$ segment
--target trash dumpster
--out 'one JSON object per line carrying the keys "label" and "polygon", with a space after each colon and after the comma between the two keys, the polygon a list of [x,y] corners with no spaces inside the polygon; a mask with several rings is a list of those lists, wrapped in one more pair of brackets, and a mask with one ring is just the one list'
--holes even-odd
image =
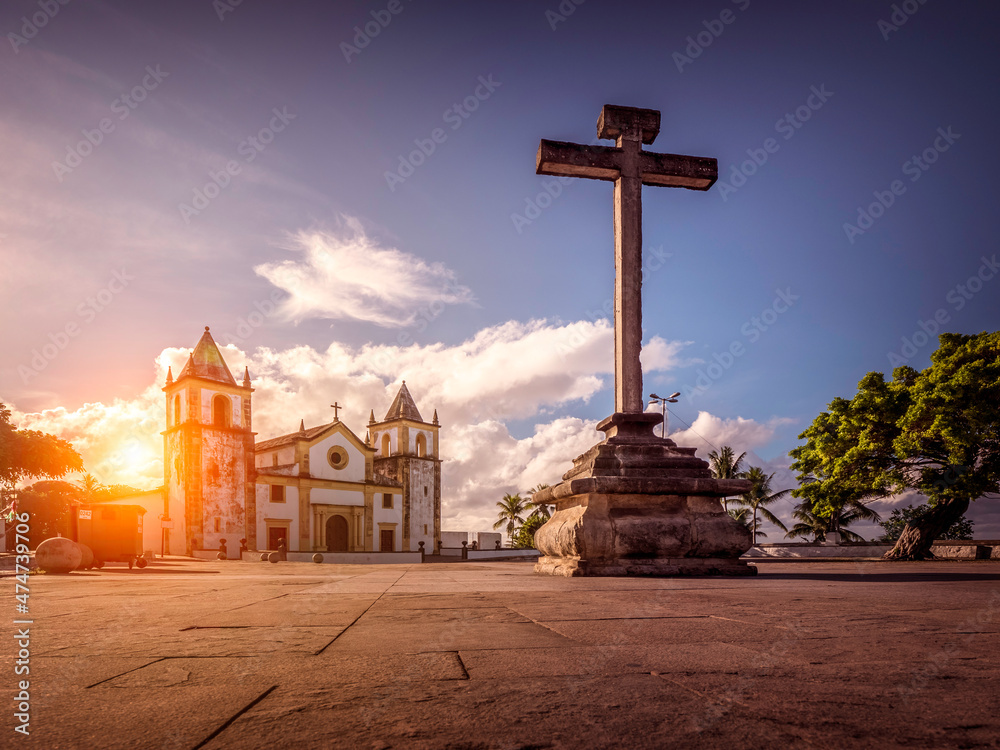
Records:
{"label": "trash dumpster", "polygon": [[148,562],[142,557],[143,519],[146,509],[137,505],[99,504],[84,504],[77,507],[77,542],[87,545],[93,552],[95,561],[94,566],[100,568],[106,562],[128,562],[130,570],[134,564],[143,569]]}

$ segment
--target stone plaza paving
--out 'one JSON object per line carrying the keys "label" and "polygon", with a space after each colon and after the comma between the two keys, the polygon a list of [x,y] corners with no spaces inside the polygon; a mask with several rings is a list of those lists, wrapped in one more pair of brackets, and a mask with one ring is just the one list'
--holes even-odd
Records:
{"label": "stone plaza paving", "polygon": [[[0,748],[556,748],[997,747],[1000,743],[1000,637],[1000,562],[858,563],[761,563],[755,578],[563,578],[533,575],[531,563],[509,562],[373,566],[157,561],[143,571],[114,567],[62,576],[31,576],[30,737],[13,732],[14,648],[3,649],[5,713]],[[2,578],[13,604],[13,578]]]}

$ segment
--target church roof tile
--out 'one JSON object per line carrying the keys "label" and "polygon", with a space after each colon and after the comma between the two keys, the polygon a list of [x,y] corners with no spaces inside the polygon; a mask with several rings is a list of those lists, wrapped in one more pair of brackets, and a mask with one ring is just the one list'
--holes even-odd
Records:
{"label": "church roof tile", "polygon": [[383,421],[388,421],[398,419],[406,419],[419,422],[423,422],[422,418],[413,399],[408,390],[404,380]]}
{"label": "church roof tile", "polygon": [[205,331],[197,344],[183,369],[177,378],[179,380],[189,376],[236,386],[236,382],[226,364],[215,342],[206,326]]}

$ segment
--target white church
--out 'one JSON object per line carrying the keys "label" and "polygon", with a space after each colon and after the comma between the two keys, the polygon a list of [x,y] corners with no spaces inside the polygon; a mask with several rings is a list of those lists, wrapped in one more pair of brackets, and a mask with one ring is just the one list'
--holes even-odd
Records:
{"label": "white church", "polygon": [[229,555],[236,555],[244,538],[248,548],[276,550],[282,542],[290,552],[342,552],[419,551],[421,541],[428,554],[441,546],[441,465],[437,411],[430,422],[424,421],[404,382],[383,419],[377,422],[372,409],[364,440],[338,419],[308,429],[301,420],[298,431],[257,442],[252,427],[252,388],[248,369],[237,384],[207,327],[176,380],[169,369],[165,386],[166,426],[164,433],[164,485],[160,490],[126,499],[149,506],[146,520],[152,534],[144,546],[170,554],[189,555],[198,550],[217,550],[224,538]]}

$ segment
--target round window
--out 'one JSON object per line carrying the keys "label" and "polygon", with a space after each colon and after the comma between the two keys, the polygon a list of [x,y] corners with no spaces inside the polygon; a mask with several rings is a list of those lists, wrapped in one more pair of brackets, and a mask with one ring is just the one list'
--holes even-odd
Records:
{"label": "round window", "polygon": [[335,446],[329,450],[327,458],[331,467],[338,470],[345,468],[348,462],[348,455],[345,449],[339,446]]}

